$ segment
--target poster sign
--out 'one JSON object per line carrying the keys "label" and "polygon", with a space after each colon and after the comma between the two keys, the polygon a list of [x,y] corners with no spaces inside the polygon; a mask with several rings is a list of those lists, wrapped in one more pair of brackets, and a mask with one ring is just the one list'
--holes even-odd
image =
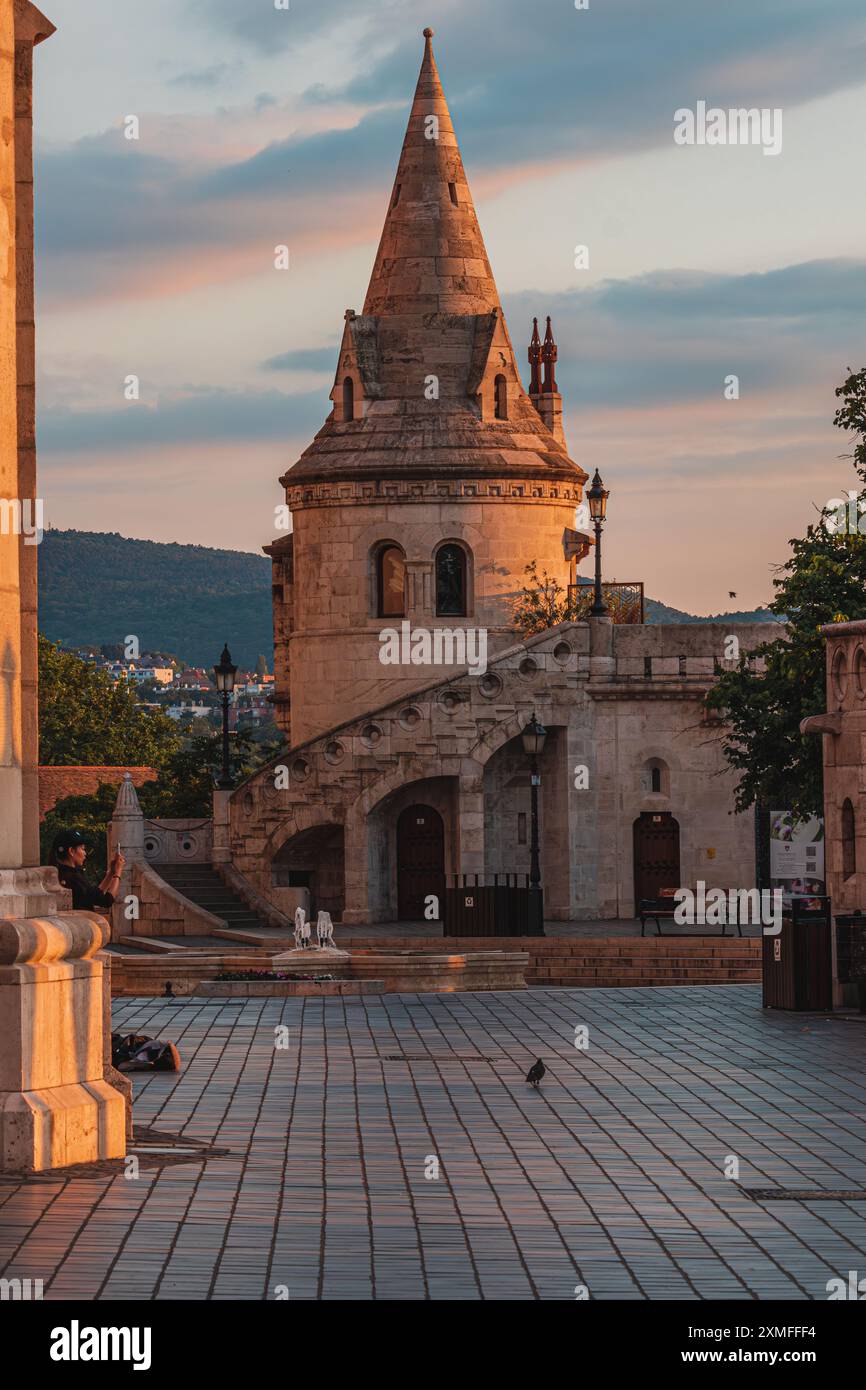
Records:
{"label": "poster sign", "polygon": [[825,890],[824,875],[824,826],[822,818],[815,818],[796,822],[789,811],[770,811],[770,864],[771,886],[795,895],[814,893],[823,894]]}

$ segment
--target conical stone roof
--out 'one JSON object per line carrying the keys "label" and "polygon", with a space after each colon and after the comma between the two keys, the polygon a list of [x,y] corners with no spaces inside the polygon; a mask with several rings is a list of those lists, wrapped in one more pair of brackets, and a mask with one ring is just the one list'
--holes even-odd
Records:
{"label": "conical stone roof", "polygon": [[[550,432],[523,389],[432,49],[432,30],[426,30],[424,55],[392,192],[362,314],[347,313],[336,383],[348,373],[361,380],[364,417],[343,421],[338,408],[283,480],[288,487],[300,482],[356,479],[433,478],[486,476],[561,479],[580,484],[586,476]],[[478,391],[494,370],[508,379],[508,419],[498,419],[482,409]]]}

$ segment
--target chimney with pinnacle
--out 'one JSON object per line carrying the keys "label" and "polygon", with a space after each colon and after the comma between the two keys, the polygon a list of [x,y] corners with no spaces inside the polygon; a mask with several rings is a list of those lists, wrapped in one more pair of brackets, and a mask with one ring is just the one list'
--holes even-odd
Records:
{"label": "chimney with pinnacle", "polygon": [[546,321],[546,330],[543,344],[539,339],[537,319],[533,319],[533,332],[529,349],[529,360],[531,367],[531,378],[529,392],[530,399],[547,427],[560,443],[565,443],[562,421],[562,400],[555,378],[555,366],[558,356],[558,350],[553,335],[550,315]]}

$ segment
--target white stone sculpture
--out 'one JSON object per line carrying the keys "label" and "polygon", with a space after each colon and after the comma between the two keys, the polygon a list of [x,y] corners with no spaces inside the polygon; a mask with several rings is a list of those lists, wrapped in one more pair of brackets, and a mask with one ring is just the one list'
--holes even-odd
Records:
{"label": "white stone sculpture", "polygon": [[325,911],[319,911],[318,915],[316,932],[318,945],[320,949],[334,949],[333,932],[333,925],[330,914]]}
{"label": "white stone sculpture", "polygon": [[294,920],[295,922],[294,931],[295,949],[301,950],[304,943],[305,910],[301,907],[297,907]]}

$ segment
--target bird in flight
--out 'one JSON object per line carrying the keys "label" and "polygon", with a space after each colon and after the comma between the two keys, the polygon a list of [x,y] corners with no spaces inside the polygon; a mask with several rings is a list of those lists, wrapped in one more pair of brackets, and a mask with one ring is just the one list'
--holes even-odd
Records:
{"label": "bird in flight", "polygon": [[734,599],[737,597],[737,593],[733,591],[729,591],[729,598]]}
{"label": "bird in flight", "polygon": [[531,1067],[528,1072],[526,1078],[527,1083],[531,1084],[536,1090],[546,1071],[545,1065],[541,1059],[538,1059]]}

